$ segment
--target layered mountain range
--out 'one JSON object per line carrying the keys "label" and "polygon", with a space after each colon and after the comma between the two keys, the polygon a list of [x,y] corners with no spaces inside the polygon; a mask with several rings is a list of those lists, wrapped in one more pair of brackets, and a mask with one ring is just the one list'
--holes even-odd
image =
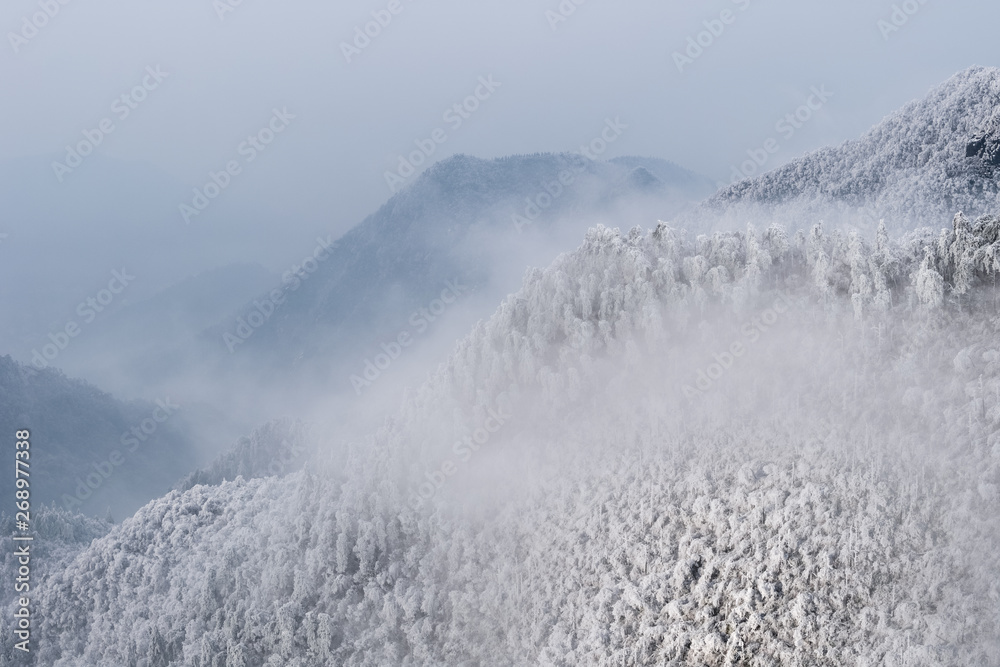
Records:
{"label": "layered mountain range", "polygon": [[[859,140],[816,152],[757,178],[732,185],[686,213],[683,205],[705,182],[664,162],[634,157],[601,164],[575,156],[526,156],[485,162],[462,156],[440,162],[342,239],[330,240],[322,262],[262,295],[205,335],[200,357],[211,371],[275,379],[275,396],[303,389],[279,378],[336,375],[352,395],[347,369],[369,355],[402,353],[410,315],[466,288],[479,301],[451,322],[465,332],[396,399],[374,427],[345,436],[365,403],[323,393],[315,406],[333,416],[321,429],[290,419],[267,422],[213,461],[206,462],[118,525],[47,509],[38,530],[52,542],[33,589],[33,664],[221,667],[343,665],[1000,665],[1000,247],[996,161],[1000,70],[972,68],[887,119]],[[240,319],[253,331],[228,351],[225,336]],[[3,627],[0,660],[13,661],[13,630]],[[179,348],[176,357],[144,367],[155,375],[189,358]],[[9,361],[8,383],[25,382],[23,368]],[[507,270],[511,256],[546,268]]]}

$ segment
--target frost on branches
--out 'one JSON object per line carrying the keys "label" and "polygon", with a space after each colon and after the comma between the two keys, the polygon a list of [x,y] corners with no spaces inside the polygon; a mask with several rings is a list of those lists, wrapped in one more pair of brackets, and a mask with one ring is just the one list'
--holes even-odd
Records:
{"label": "frost on branches", "polygon": [[689,221],[705,225],[723,223],[727,228],[749,219],[766,219],[794,226],[805,220],[824,219],[832,223],[853,225],[871,233],[881,217],[892,231],[910,230],[923,225],[936,225],[959,208],[974,216],[1000,211],[1000,68],[974,67],[957,74],[927,95],[895,112],[857,140],[818,150],[761,175],[731,184],[709,199]]}
{"label": "frost on branches", "polygon": [[[526,276],[523,287],[457,345],[448,363],[409,396],[392,419],[340,464],[343,476],[316,471],[197,485],[156,500],[45,576],[36,606],[38,665],[256,666],[359,665],[1000,665],[1000,317],[997,286],[1000,219],[958,216],[941,234],[921,230],[893,240],[883,225],[869,238],[813,227],[790,237],[779,227],[690,238],[664,223],[650,233],[594,228],[579,249]],[[454,447],[486,424],[492,411],[511,415],[503,427],[463,458]],[[407,500],[447,460],[457,469],[418,510]],[[708,377],[693,399],[683,388]]]}

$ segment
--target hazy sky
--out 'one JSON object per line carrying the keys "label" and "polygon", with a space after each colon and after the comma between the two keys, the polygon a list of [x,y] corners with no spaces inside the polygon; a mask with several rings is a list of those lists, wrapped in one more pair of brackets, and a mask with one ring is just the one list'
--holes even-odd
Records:
{"label": "hazy sky", "polygon": [[[599,136],[607,118],[617,118],[628,127],[606,156],[633,154],[663,157],[719,180],[729,180],[732,167],[773,137],[782,148],[766,166],[771,167],[814,148],[854,138],[890,112],[971,64],[995,65],[1000,5],[962,0],[896,3],[898,30],[886,33],[878,21],[893,21],[894,3],[887,0],[816,3],[787,0],[717,0],[699,3],[665,1],[535,0],[370,0],[342,3],[307,1],[228,0],[163,3],[126,3],[92,0],[6,0],[0,13],[5,42],[0,49],[0,80],[5,98],[0,126],[0,159],[28,156],[65,159],[65,148],[109,119],[115,128],[94,151],[96,156],[142,162],[162,171],[165,191],[187,193],[234,160],[242,167],[225,191],[194,223],[208,227],[233,210],[250,210],[303,234],[295,243],[256,258],[275,267],[311,241],[311,231],[344,232],[390,195],[383,173],[440,127],[448,137],[430,160],[458,152],[487,157],[516,153],[573,150]],[[807,101],[812,86],[824,87],[834,95],[790,137],[775,130],[777,121]],[[240,144],[269,125],[275,108],[295,116],[251,164]],[[476,91],[480,76],[500,84],[458,128],[443,113]],[[374,16],[391,19],[348,63],[342,49]],[[700,37],[708,46],[680,72],[674,56],[712,28],[722,34]],[[119,100],[146,80],[126,118]],[[57,183],[53,169],[38,169],[38,182]],[[94,161],[89,158],[65,179],[77,178]],[[160,82],[147,74],[147,66],[167,74]],[[41,29],[23,28],[33,14]],[[568,18],[555,23],[561,5]],[[48,4],[52,18],[37,14]]]}

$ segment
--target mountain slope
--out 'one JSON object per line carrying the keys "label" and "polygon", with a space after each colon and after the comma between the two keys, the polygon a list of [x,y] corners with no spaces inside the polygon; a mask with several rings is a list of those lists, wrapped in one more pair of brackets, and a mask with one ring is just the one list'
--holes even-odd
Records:
{"label": "mountain slope", "polygon": [[116,392],[134,394],[150,391],[149,378],[140,369],[148,365],[150,359],[159,359],[165,351],[175,349],[191,341],[248,301],[274,285],[279,278],[258,264],[232,264],[191,276],[146,299],[130,303],[98,320],[59,357],[59,364],[68,372],[104,386],[113,386]]}
{"label": "mountain slope", "polygon": [[[406,333],[414,343],[392,370],[400,377],[420,377],[434,366],[418,367],[424,359],[440,359],[456,336],[491,311],[497,301],[516,287],[526,267],[547,264],[570,239],[578,239],[588,220],[623,211],[651,222],[689,206],[715,189],[709,180],[654,158],[625,158],[611,162],[596,162],[577,155],[542,154],[483,160],[461,155],[437,163],[341,239],[317,239],[313,253],[283,274],[282,281],[209,329],[196,345],[182,345],[163,354],[151,355],[128,371],[148,383],[202,388],[212,396],[228,396],[234,411],[249,411],[258,420],[276,417],[327,393],[355,396],[366,361],[384,352],[380,347]],[[290,403],[283,411],[271,412],[278,401]],[[436,345],[434,351],[415,351],[419,346]],[[442,312],[441,293],[448,302]]]}
{"label": "mountain slope", "polygon": [[[594,209],[602,214],[632,195],[652,194],[663,213],[671,213],[715,190],[711,182],[663,161],[648,160],[663,176],[637,189],[628,178],[635,166],[630,162],[599,163],[573,155],[534,155],[485,160],[459,155],[437,164],[340,240],[338,247],[296,291],[286,290],[287,299],[271,324],[247,343],[246,347],[288,350],[284,354],[309,355],[336,347],[353,322],[371,323],[373,329],[398,329],[401,323],[384,321],[385,303],[399,304],[399,313],[427,304],[451,279],[477,289],[494,278],[500,258],[494,256],[495,239],[515,237],[524,229],[511,221],[515,214],[531,225],[528,232],[552,226],[559,217]],[[528,251],[509,241],[501,249],[531,256]],[[558,181],[560,173],[571,173],[574,182],[563,188]],[[537,223],[528,218],[526,211],[533,202],[540,215]],[[536,204],[552,200],[549,206]]]}
{"label": "mountain slope", "polygon": [[607,162],[634,170],[639,169],[644,169],[667,187],[680,191],[687,198],[697,197],[701,194],[706,197],[715,192],[717,188],[715,183],[707,177],[696,174],[674,163],[657,158],[633,156],[623,156],[611,159]]}
{"label": "mountain slope", "polygon": [[743,225],[749,220],[773,220],[797,226],[819,219],[873,229],[882,217],[890,229],[902,230],[937,224],[959,209],[973,216],[994,212],[1000,205],[1000,163],[997,158],[1000,141],[1000,69],[973,67],[952,77],[921,100],[914,101],[883,120],[861,138],[836,147],[823,148],[762,175],[733,184],[711,197],[692,219],[702,224]]}
{"label": "mountain slope", "polygon": [[185,225],[178,212],[178,203],[190,198],[191,187],[148,163],[123,161],[94,154],[61,184],[53,174],[51,163],[63,157],[53,155],[0,160],[0,199],[6,207],[1,232],[9,235],[0,246],[0,309],[21,315],[0,321],[0,353],[13,353],[36,346],[54,326],[64,324],[74,313],[78,303],[106,285],[111,271],[125,269],[137,278],[113,305],[148,298],[191,275],[254,257],[266,257],[268,245],[278,245],[282,232],[262,229],[261,220],[281,219],[280,213],[241,205],[237,196],[220,203],[212,223]]}
{"label": "mountain slope", "polygon": [[174,487],[182,492],[199,485],[218,485],[228,480],[235,480],[238,476],[248,480],[263,477],[285,475],[300,469],[313,454],[307,425],[290,419],[282,419],[270,422],[255,430],[249,436],[241,437],[233,447],[218,457],[207,466],[189,474]]}
{"label": "mountain slope", "polygon": [[[31,493],[34,506],[56,502],[60,507],[102,517],[109,507],[116,516],[126,516],[150,499],[166,492],[175,481],[195,467],[201,455],[194,449],[187,419],[170,396],[165,396],[158,402],[121,402],[83,381],[69,379],[56,370],[36,371],[5,356],[0,358],[0,431],[13,434],[16,430],[27,429],[31,432]],[[14,476],[4,475],[0,485],[0,494],[7,498],[14,498]]]}
{"label": "mountain slope", "polygon": [[529,275],[523,287],[458,345],[449,363],[408,398],[396,416],[344,461],[344,474],[295,475],[190,488],[151,503],[46,581],[38,605],[39,662],[63,667],[98,660],[165,665],[597,664],[1000,664],[1000,587],[1000,351],[996,347],[1000,218],[956,219],[950,230],[891,241],[883,229],[872,244],[815,228],[789,239],[777,228],[686,240],[664,225],[648,235],[595,229],[580,249]]}

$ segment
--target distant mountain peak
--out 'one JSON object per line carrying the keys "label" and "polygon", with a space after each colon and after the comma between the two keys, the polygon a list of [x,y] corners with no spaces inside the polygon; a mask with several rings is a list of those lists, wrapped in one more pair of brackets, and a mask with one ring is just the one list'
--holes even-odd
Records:
{"label": "distant mountain peak", "polygon": [[799,221],[821,218],[856,225],[860,222],[875,223],[882,218],[890,228],[911,229],[947,218],[960,209],[971,215],[982,215],[1000,209],[1000,185],[995,167],[1000,166],[1000,69],[976,66],[955,74],[921,99],[911,102],[888,116],[857,140],[815,151],[764,174],[729,185],[707,201],[693,217],[704,223],[708,218],[742,225],[757,214],[794,225]]}
{"label": "distant mountain peak", "polygon": [[[268,358],[277,352],[285,361],[335,357],[352,337],[360,334],[359,323],[385,328],[388,335],[404,326],[405,322],[381,321],[387,303],[398,304],[400,312],[412,312],[439,294],[446,280],[456,280],[476,291],[500,280],[518,280],[522,267],[530,264],[534,245],[546,246],[526,233],[556,234],[559,224],[585,231],[587,215],[608,214],[624,204],[656,208],[649,221],[690,206],[716,189],[708,178],[656,158],[627,157],[596,161],[574,153],[536,153],[483,159],[463,154],[449,156],[429,167],[341,239],[332,254],[301,287],[290,293],[272,320],[281,323],[263,328],[240,349],[254,348]],[[208,331],[209,344],[219,347],[222,328]],[[516,287],[516,281],[496,287],[504,294]],[[519,264],[516,272],[502,273],[497,267]],[[253,311],[254,304],[245,305],[243,315]],[[267,366],[253,361],[255,369]]]}

